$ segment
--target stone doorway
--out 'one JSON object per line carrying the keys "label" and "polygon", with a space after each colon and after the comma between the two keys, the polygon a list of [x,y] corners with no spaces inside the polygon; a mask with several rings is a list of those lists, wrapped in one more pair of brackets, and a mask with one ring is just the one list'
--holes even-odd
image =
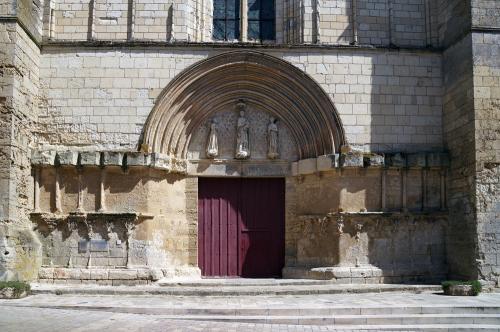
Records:
{"label": "stone doorway", "polygon": [[198,261],[203,277],[239,277],[254,278],[281,277],[281,271],[284,265],[285,235],[285,180],[281,178],[199,178],[198,205]]}

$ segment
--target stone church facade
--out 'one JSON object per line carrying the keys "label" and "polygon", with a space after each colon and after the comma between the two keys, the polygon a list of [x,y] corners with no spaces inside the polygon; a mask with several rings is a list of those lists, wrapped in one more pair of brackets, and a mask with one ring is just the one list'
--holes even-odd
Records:
{"label": "stone church facade", "polygon": [[438,282],[450,278],[479,279],[498,286],[500,269],[500,2],[485,0],[53,0],[0,0],[0,279],[18,279],[60,283],[147,284],[164,277],[272,277],[329,279],[342,283],[377,283]]}

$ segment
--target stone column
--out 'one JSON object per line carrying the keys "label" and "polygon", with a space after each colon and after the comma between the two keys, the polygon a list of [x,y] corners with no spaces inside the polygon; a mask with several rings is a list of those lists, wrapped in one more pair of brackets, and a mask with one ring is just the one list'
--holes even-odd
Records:
{"label": "stone column", "polygon": [[62,201],[60,185],[60,167],[55,167],[55,181],[54,186],[55,184],[54,191],[55,209],[55,213],[60,214],[62,213]]}
{"label": "stone column", "polygon": [[421,184],[422,184],[421,188],[422,192],[422,198],[421,210],[424,212],[427,206],[427,183],[428,171],[426,168],[422,168],[421,172],[422,176]]}
{"label": "stone column", "polygon": [[357,20],[358,22],[357,15],[357,1],[359,0],[352,0],[352,24],[353,38],[352,43],[353,45],[357,45],[358,43],[358,25]]}
{"label": "stone column", "polygon": [[40,212],[40,175],[41,171],[39,167],[34,168],[34,212]]}
{"label": "stone column", "polygon": [[401,178],[402,188],[402,210],[403,212],[407,212],[407,169],[402,168],[401,170],[401,174],[402,180]]}
{"label": "stone column", "polygon": [[103,166],[100,171],[100,182],[99,201],[99,207],[98,212],[105,212],[106,208],[105,201],[105,182],[106,176],[105,169]]}
{"label": "stone column", "polygon": [[241,31],[240,35],[240,39],[243,43],[248,41],[248,0],[240,0],[240,27]]}
{"label": "stone column", "polygon": [[381,209],[382,211],[386,211],[386,171],[387,170],[383,169],[381,171]]}
{"label": "stone column", "polygon": [[128,7],[127,28],[127,40],[129,40],[129,41],[134,39],[135,21],[135,1],[133,0],[128,0]]}
{"label": "stone column", "polygon": [[441,204],[440,209],[443,211],[447,210],[446,209],[446,170],[441,170],[440,173],[440,189],[441,193],[440,194]]}
{"label": "stone column", "polygon": [[83,167],[82,169],[81,167],[77,169],[78,175],[78,197],[77,208],[77,212],[82,213],[84,212],[83,203],[84,194],[83,193],[83,185],[82,181],[83,173]]}
{"label": "stone column", "polygon": [[90,0],[89,3],[89,10],[88,19],[87,26],[88,24],[87,36],[87,40],[94,40],[95,38],[95,0]]}

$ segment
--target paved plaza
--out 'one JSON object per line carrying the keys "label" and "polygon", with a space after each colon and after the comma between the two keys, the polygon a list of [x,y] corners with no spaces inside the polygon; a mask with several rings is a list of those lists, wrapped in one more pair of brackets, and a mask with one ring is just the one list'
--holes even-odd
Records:
{"label": "paved plaza", "polygon": [[[487,314],[478,314],[477,317],[490,316],[500,316],[500,293],[482,294],[477,297],[448,297],[433,293],[416,294],[395,292],[388,293],[314,295],[304,296],[234,296],[230,297],[164,296],[128,296],[36,295],[17,300],[0,300],[0,332],[34,331],[41,332],[48,331],[192,331],[287,331],[372,330],[378,328],[368,323],[364,325],[321,323],[321,317],[343,317],[345,323],[347,318],[366,314],[366,317],[372,317],[376,314],[386,317],[404,312],[437,317],[447,312],[456,319],[457,324],[426,325],[429,329],[423,329],[417,325],[405,325],[400,323],[404,330],[455,331],[461,330],[466,331],[474,329],[472,325],[460,324],[461,310],[477,309]],[[273,315],[288,317],[302,317],[309,320],[309,324],[280,324],[278,319],[274,325],[267,321]],[[500,331],[500,325],[488,324],[476,324],[475,328],[482,327],[482,331]],[[377,323],[379,330],[397,330],[397,325]],[[244,321],[249,317],[262,317],[262,323]]]}

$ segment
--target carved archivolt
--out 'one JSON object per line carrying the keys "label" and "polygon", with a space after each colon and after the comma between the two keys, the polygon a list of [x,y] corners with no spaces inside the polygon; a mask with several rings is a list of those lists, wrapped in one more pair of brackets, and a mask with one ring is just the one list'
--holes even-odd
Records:
{"label": "carved archivolt", "polygon": [[184,70],[164,89],[148,119],[145,126],[143,143],[147,144],[155,152],[168,154],[181,158],[186,158],[188,148],[193,132],[216,112],[236,104],[238,100],[244,99],[246,103],[260,109],[264,109],[284,123],[289,129],[296,143],[300,160],[338,152],[345,140],[344,132],[337,111],[328,96],[315,81],[299,69],[285,61],[263,53],[247,51],[235,51],[220,54],[202,61]]}

